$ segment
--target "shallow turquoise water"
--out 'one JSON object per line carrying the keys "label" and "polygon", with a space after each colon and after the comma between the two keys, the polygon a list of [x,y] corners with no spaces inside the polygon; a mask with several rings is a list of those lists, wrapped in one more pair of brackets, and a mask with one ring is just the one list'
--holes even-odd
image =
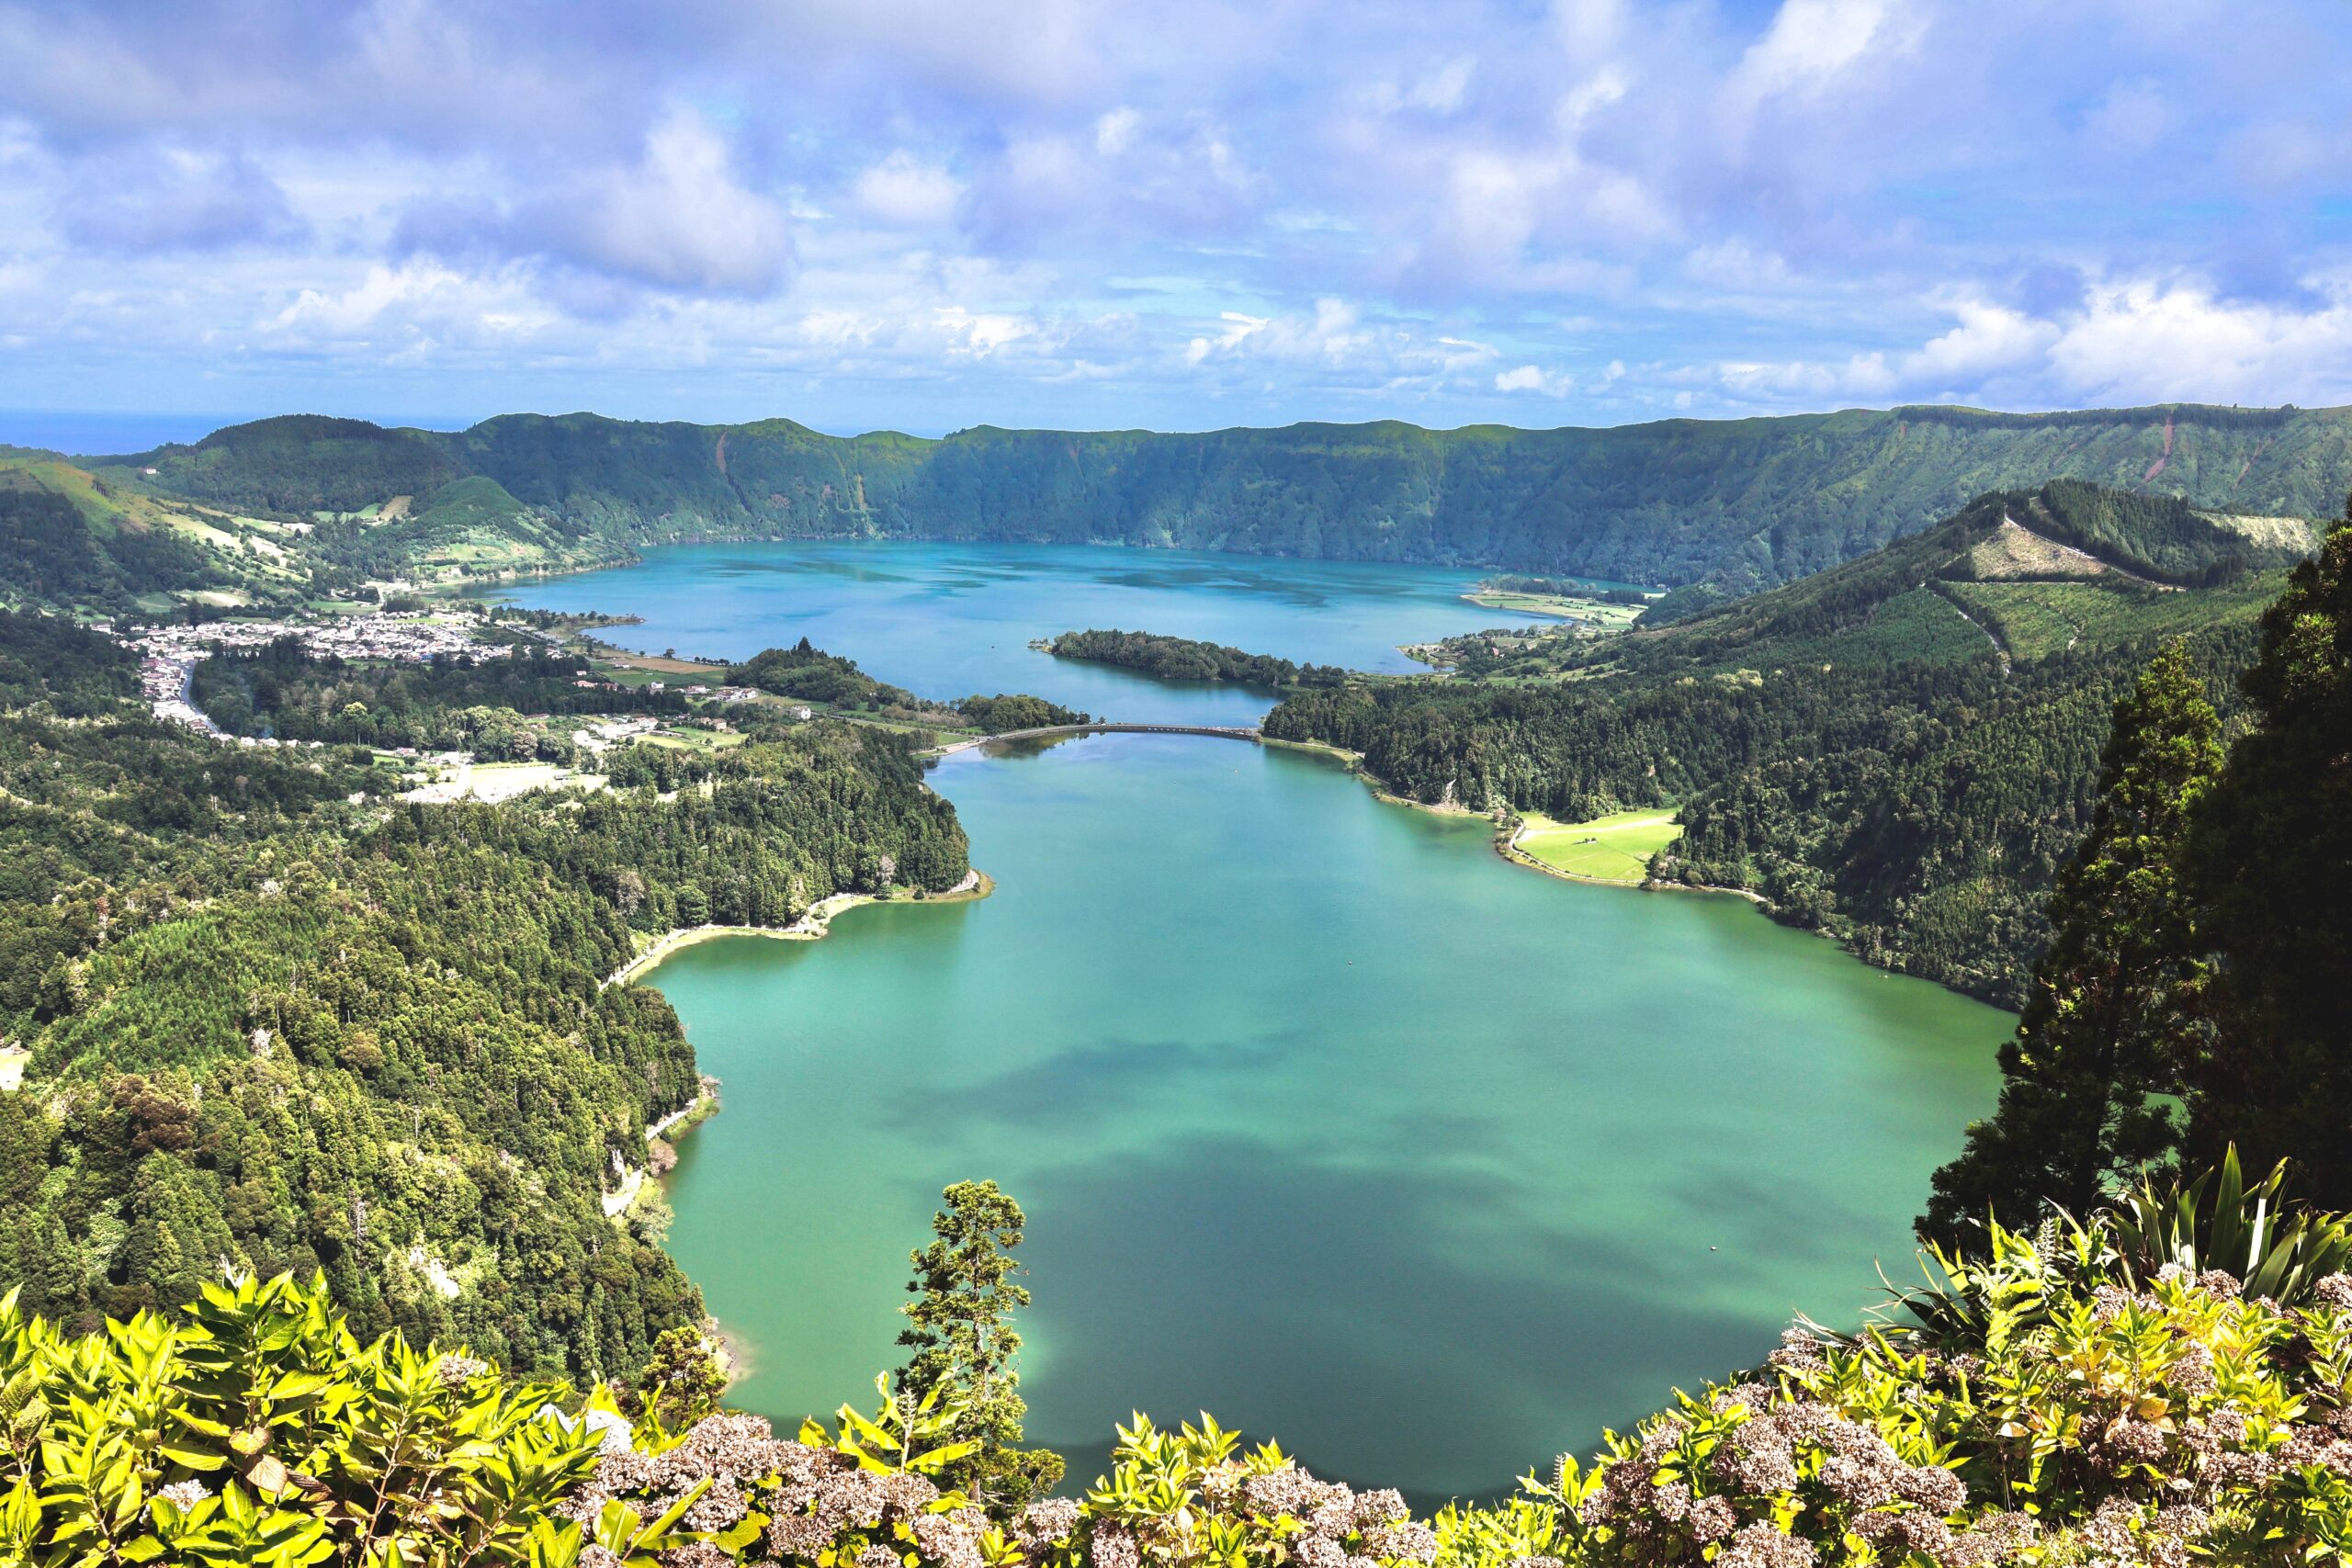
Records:
{"label": "shallow turquoise water", "polygon": [[[1876,1293],[1873,1257],[1907,1272],[1907,1222],[1967,1120],[1989,1109],[2006,1015],[1921,983],[1883,976],[1728,898],[1577,886],[1508,865],[1489,851],[1486,825],[1388,807],[1323,759],[1216,739],[1104,735],[996,757],[967,752],[935,772],[1000,891],[979,904],[861,908],[816,944],[741,939],[686,949],[654,974],[725,1089],[726,1111],[684,1141],[671,1244],[752,1365],[734,1398],[786,1420],[862,1395],[890,1363],[907,1260],[945,1182],[994,1176],[1030,1214],[1026,1375],[1033,1438],[1086,1450],[1136,1407],[1172,1421],[1205,1407],[1333,1473],[1435,1495],[1484,1492],[1661,1404],[1669,1390],[1760,1359],[1792,1311],[1846,1319]],[[1245,561],[1261,587],[1173,626],[1169,608],[1228,591],[1156,583],[1148,625],[1322,660],[1395,639],[1372,629],[1386,608],[1437,617],[1452,584],[1334,591],[1321,564]],[[660,648],[695,615],[736,653],[798,623],[804,571],[763,568],[696,592],[672,554],[644,567],[549,584],[566,602],[650,615],[620,637]],[[930,659],[961,671],[1006,617],[984,607],[957,633],[975,590],[939,600],[827,567],[834,648],[920,691],[954,692]],[[1096,591],[1003,562],[1020,594]],[[1147,704],[1168,688],[1089,670]],[[1306,611],[1286,609],[1278,583],[1295,566]]]}

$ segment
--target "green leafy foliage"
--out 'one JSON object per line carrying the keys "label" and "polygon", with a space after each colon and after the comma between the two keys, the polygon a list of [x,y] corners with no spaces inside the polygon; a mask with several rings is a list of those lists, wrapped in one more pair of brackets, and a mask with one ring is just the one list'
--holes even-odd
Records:
{"label": "green leafy foliage", "polygon": [[2140,494],[2072,479],[2058,479],[2046,486],[2025,510],[2024,522],[2038,532],[2080,548],[2104,561],[2169,584],[2216,586],[2256,568],[2290,567],[2308,551],[2308,540],[2290,546],[2258,545],[2204,516],[2177,496]]}
{"label": "green leafy foliage", "polygon": [[618,1409],[632,1418],[667,1431],[681,1430],[718,1412],[729,1378],[721,1351],[711,1337],[695,1326],[683,1325],[665,1330],[656,1341],[647,1366],[637,1377],[612,1384]]}
{"label": "green leafy foliage", "polygon": [[6,570],[0,592],[11,604],[29,607],[85,608],[115,614],[135,609],[142,596],[171,590],[216,588],[235,582],[238,576],[187,537],[158,527],[117,519],[101,530],[71,496],[47,487],[36,472],[0,465],[0,562]]}
{"label": "green leafy foliage", "polygon": [[2191,1148],[2207,1160],[2223,1144],[2235,1143],[2262,1163],[2292,1156],[2319,1201],[2352,1206],[2352,524],[2336,527],[2317,558],[2297,569],[2282,596],[2262,617],[2260,654],[2244,677],[2244,695],[2255,722],[2234,744],[2221,777],[2203,800],[2188,851],[2188,878],[2202,905],[2216,975],[2208,997],[2212,1031],[2190,1064]]}
{"label": "green leafy foliage", "polygon": [[480,575],[522,566],[588,566],[625,558],[619,551],[585,538],[582,530],[517,501],[492,479],[470,474],[415,496],[398,516],[326,517],[305,540],[307,554],[359,574],[395,577],[417,573],[427,576]]}
{"label": "green leafy foliage", "polygon": [[751,686],[780,696],[846,708],[914,707],[922,705],[910,693],[867,677],[852,660],[820,651],[804,637],[792,649],[769,648],[748,660],[729,667],[725,678],[729,684]]}
{"label": "green leafy foliage", "polygon": [[[487,759],[571,761],[571,722],[551,722],[573,715],[611,713],[616,695],[588,678],[582,660],[534,640],[518,642],[505,657],[363,662],[312,656],[293,637],[248,652],[222,649],[197,663],[190,699],[228,734],[427,750],[463,749]],[[631,693],[628,708],[658,715],[683,715],[690,705],[682,691]]]}
{"label": "green leafy foliage", "polygon": [[0,709],[14,711],[42,704],[60,717],[86,717],[114,710],[119,702],[138,694],[136,657],[119,644],[58,617],[0,612]]}
{"label": "green leafy foliage", "polygon": [[[60,686],[43,682],[37,701],[0,722],[0,1031],[29,1050],[23,1091],[0,1097],[0,1280],[21,1284],[27,1307],[83,1326],[192,1295],[224,1259],[261,1275],[321,1271],[364,1332],[463,1338],[510,1367],[587,1378],[635,1374],[666,1331],[699,1323],[700,1300],[635,1211],[608,1219],[600,1201],[619,1168],[647,1164],[646,1127],[704,1092],[689,1043],[657,992],[605,983],[648,939],[680,924],[785,925],[835,891],[953,887],[968,871],[962,831],[900,740],[836,724],[767,727],[722,754],[659,753],[647,776],[589,796],[445,807],[384,802],[389,774],[334,749],[227,746],[114,703],[87,721],[56,717]],[[80,634],[0,621],[0,646],[64,650],[51,674],[70,692],[119,677],[119,666]],[[467,671],[415,672],[411,715],[469,693]],[[330,671],[287,664],[287,691],[322,689]]]}
{"label": "green leafy foliage", "polygon": [[953,704],[956,712],[967,722],[992,735],[1015,731],[1087,723],[1091,716],[1081,711],[1070,709],[1033,695],[1000,694],[994,696],[971,695]]}
{"label": "green leafy foliage", "polygon": [[0,1360],[10,1414],[7,1449],[0,1462],[9,1490],[0,1504],[0,1561],[96,1568],[150,1562],[300,1568],[318,1562],[568,1565],[581,1562],[584,1532],[555,1509],[594,1473],[599,1435],[554,1414],[558,1385],[507,1381],[478,1359],[388,1334],[364,1348],[328,1303],[322,1282],[305,1289],[282,1277],[208,1284],[180,1323],[146,1313],[77,1340],[22,1310],[13,1293],[0,1306]]}
{"label": "green leafy foliage", "polygon": [[232,508],[308,519],[313,512],[355,513],[397,495],[423,498],[460,475],[460,470],[447,454],[443,439],[424,431],[384,429],[366,422],[311,415],[288,415],[224,428],[190,446],[177,444],[119,461],[126,468],[155,468],[157,487]]}
{"label": "green leafy foliage", "polygon": [[2153,1279],[2169,1266],[2199,1275],[2215,1268],[2236,1275],[2246,1294],[2293,1306],[2307,1306],[2319,1298],[2319,1281],[2352,1270],[2352,1217],[2289,1203],[2283,1199],[2290,1166],[2284,1161],[2251,1188],[2245,1181],[2237,1150],[2226,1148],[2220,1165],[2188,1182],[2143,1179],[2114,1201],[2107,1216],[2107,1233],[2120,1266],[2139,1279]]}
{"label": "green leafy foliage", "polygon": [[819,650],[804,637],[794,648],[764,649],[749,660],[729,667],[725,679],[731,684],[751,686],[775,695],[839,709],[949,728],[978,728],[989,734],[1086,721],[1088,715],[1026,694],[972,695],[951,704],[936,704],[868,676],[851,660]]}
{"label": "green leafy foliage", "polygon": [[605,1388],[585,1398],[394,1334],[362,1347],[323,1287],[241,1277],[206,1286],[179,1321],[146,1314],[77,1339],[6,1301],[0,1313],[0,1562],[54,1562],[646,1564],[792,1562],[834,1568],[1260,1568],[1376,1563],[1385,1568],[1657,1568],[1679,1562],[1926,1568],[2205,1560],[2264,1568],[2339,1562],[2352,1542],[2352,1236],[2343,1217],[2279,1205],[2277,1176],[2248,1190],[2233,1163],[2188,1188],[2147,1186],[2120,1206],[2076,1219],[2053,1210],[2031,1235],[1992,1224],[1981,1253],[1928,1255],[1928,1285],[1897,1297],[1859,1333],[1793,1328],[1763,1368],[1683,1395],[1584,1462],[1568,1457],[1506,1499],[1416,1519],[1398,1495],[1317,1479],[1270,1441],[1250,1450],[1211,1417],[1167,1430],[1139,1415],[1118,1429],[1110,1464],[1080,1498],[982,1504],[952,1484],[976,1450],[958,1395],[888,1388],[871,1416],[850,1405],[782,1441],[758,1418],[719,1413],[673,1426],[649,1407],[632,1423]]}

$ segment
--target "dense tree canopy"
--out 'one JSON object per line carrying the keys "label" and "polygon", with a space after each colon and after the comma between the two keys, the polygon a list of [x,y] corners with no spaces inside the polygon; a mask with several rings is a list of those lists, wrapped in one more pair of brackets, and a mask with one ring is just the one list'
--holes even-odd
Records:
{"label": "dense tree canopy", "polygon": [[[547,722],[574,715],[610,713],[621,699],[592,680],[582,658],[529,637],[516,637],[511,652],[500,657],[442,656],[430,661],[356,661],[311,656],[290,637],[262,649],[219,651],[196,665],[190,698],[228,734],[430,750],[464,749],[492,758],[570,757],[570,722]],[[630,710],[662,715],[684,714],[689,705],[682,691],[632,693],[626,700]]]}
{"label": "dense tree canopy", "polygon": [[2254,726],[2234,743],[2220,779],[2199,804],[2190,852],[2189,881],[2207,912],[2202,925],[2213,953],[2211,1040],[2191,1066],[2191,1147],[2203,1156],[2233,1141],[2260,1160],[2293,1156],[2318,1201],[2352,1204],[2352,523],[2334,530],[2318,558],[2297,569],[2285,593],[2263,618],[2260,652],[2243,682]]}
{"label": "dense tree canopy", "polygon": [[[30,1050],[22,1093],[0,1094],[0,1276],[23,1282],[26,1305],[77,1324],[185,1299],[225,1260],[266,1273],[321,1271],[361,1328],[461,1336],[512,1366],[585,1376],[633,1372],[664,1330],[699,1322],[699,1297],[643,1229],[606,1217],[601,1201],[621,1167],[645,1163],[647,1125],[701,1093],[691,1048],[658,992],[604,983],[648,937],[681,924],[785,924],[834,891],[951,888],[968,870],[962,832],[901,741],[868,728],[778,725],[724,752],[660,761],[672,773],[587,795],[537,795],[499,807],[393,804],[381,797],[393,775],[330,749],[239,747],[155,723],[127,703],[81,723],[51,715],[122,671],[104,644],[0,616],[0,649],[62,649],[69,657],[32,663],[0,736],[0,1025]],[[408,671],[406,713],[435,725],[484,668]],[[312,691],[352,673],[309,667],[277,652],[287,692]]]}
{"label": "dense tree canopy", "polygon": [[2018,1034],[2002,1048],[2003,1089],[1996,1116],[1972,1127],[1963,1155],[1938,1173],[1921,1234],[1951,1244],[1987,1214],[2030,1215],[2047,1201],[2081,1214],[2177,1147],[2178,1131],[2163,1099],[2179,1091],[2187,997],[2199,974],[2195,915],[2178,866],[2190,816],[2221,764],[2220,723],[2181,645],[2165,647],[2116,710],[2100,766],[2099,796],[2082,842],[2059,875],[2045,912],[2054,935],[2036,967]]}
{"label": "dense tree canopy", "polygon": [[1241,682],[1266,687],[1340,685],[1346,671],[1332,666],[1300,665],[1292,660],[1200,640],[1113,629],[1066,632],[1044,645],[1055,656],[1109,663],[1170,680]]}
{"label": "dense tree canopy", "polygon": [[2253,577],[2213,590],[2160,592],[2121,581],[2003,583],[2005,612],[2022,624],[2029,609],[2068,617],[2069,633],[2041,645],[1986,628],[1984,604],[1959,596],[1986,586],[1950,576],[2012,515],[2035,515],[2049,499],[2039,493],[1988,496],[1939,527],[1870,557],[1666,628],[1599,640],[1469,638],[1454,680],[1395,682],[1290,694],[1265,720],[1270,737],[1330,743],[1363,754],[1366,770],[1399,795],[1476,808],[1532,810],[1571,821],[1622,809],[1678,806],[1684,831],[1662,874],[1687,882],[1752,889],[1770,900],[1779,918],[1838,934],[1861,956],[2014,1007],[2049,931],[2041,904],[2089,822],[2111,710],[2163,639],[2182,636],[2186,664],[2224,710],[2234,706],[2233,675],[2253,654],[2254,621],[2282,579]]}

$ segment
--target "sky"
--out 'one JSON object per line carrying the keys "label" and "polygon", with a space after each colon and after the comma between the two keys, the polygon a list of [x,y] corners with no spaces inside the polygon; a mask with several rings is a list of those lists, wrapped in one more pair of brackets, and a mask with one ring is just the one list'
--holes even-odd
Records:
{"label": "sky", "polygon": [[1477,0],[0,0],[0,442],[51,431],[181,427],[296,410],[450,425],[516,409],[937,434],[975,424],[1196,429],[1316,419],[1552,426],[1947,400],[2018,410],[2169,401],[2352,403],[2352,10],[2340,0],[1561,0],[1552,5]]}

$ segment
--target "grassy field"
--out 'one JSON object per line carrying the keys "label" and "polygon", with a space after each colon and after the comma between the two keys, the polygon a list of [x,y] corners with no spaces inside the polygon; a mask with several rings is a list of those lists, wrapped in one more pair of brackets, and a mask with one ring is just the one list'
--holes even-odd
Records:
{"label": "grassy field", "polygon": [[1568,874],[1600,881],[1639,885],[1645,877],[1649,857],[1671,845],[1680,835],[1671,809],[1620,813],[1582,822],[1563,823],[1534,813],[1522,813],[1522,825],[1515,847],[1542,864]]}
{"label": "grassy field", "polygon": [[716,751],[744,744],[748,737],[740,732],[718,732],[701,729],[664,729],[639,738],[639,744],[682,750]]}
{"label": "grassy field", "polygon": [[2256,619],[2283,586],[2283,573],[2262,573],[2223,588],[2193,592],[2154,592],[2113,587],[2102,582],[1953,582],[1943,585],[1950,596],[1966,605],[1970,614],[1998,630],[2017,658],[2039,658],[2082,645],[2096,647],[2190,632],[2221,623]]}

